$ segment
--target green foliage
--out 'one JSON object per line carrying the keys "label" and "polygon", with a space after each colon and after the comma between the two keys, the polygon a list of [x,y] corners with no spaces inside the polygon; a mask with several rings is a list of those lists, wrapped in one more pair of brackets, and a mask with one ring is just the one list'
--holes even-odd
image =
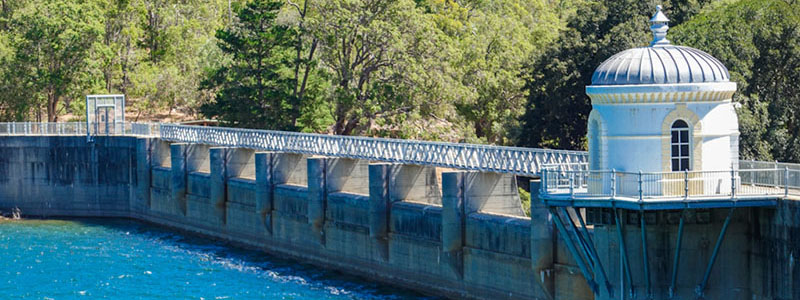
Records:
{"label": "green foliage", "polygon": [[740,88],[734,99],[743,105],[738,110],[740,121],[740,150],[742,158],[800,162],[800,89],[796,82],[800,75],[800,7],[800,3],[775,0],[744,0],[721,4],[704,11],[684,24],[671,30],[671,35],[676,42],[705,50],[722,61],[729,69],[732,79],[738,82]]}
{"label": "green foliage", "polygon": [[[8,58],[3,75],[3,87],[7,93],[2,102],[6,102],[4,116],[17,119],[28,114],[31,108],[45,106],[47,121],[57,121],[58,116],[69,103],[64,103],[62,98],[80,93],[81,88],[91,85],[90,70],[94,63],[91,59],[93,46],[102,32],[102,26],[99,22],[101,12],[99,3],[92,1],[69,2],[53,1],[45,1],[21,8],[13,13],[7,25],[11,34],[9,44],[13,51],[13,56]],[[42,111],[37,110],[36,119],[43,120]]]}
{"label": "green foliage", "polygon": [[[440,72],[447,72],[446,67],[448,41],[444,39],[432,23],[428,15],[411,0],[387,1],[345,0],[321,0],[313,2],[312,9],[323,14],[309,22],[309,31],[320,43],[320,58],[330,70],[332,91],[326,98],[333,112],[334,123],[330,131],[336,134],[351,134],[362,133],[384,135],[420,118],[430,119],[434,113],[448,109],[441,104],[452,103],[443,88],[453,80]],[[437,46],[444,46],[444,50]]]}
{"label": "green foliage", "polygon": [[[191,118],[217,118],[233,126],[347,134],[574,149],[585,149],[586,120],[591,107],[584,89],[597,65],[612,55],[627,48],[646,45],[651,40],[647,20],[652,15],[655,3],[635,0],[493,0],[288,0],[33,0],[0,2],[0,120],[54,120],[66,114],[83,115],[83,95],[91,93],[124,93],[139,113],[179,112]],[[800,66],[800,4],[795,1],[769,0],[672,0],[662,2],[671,21],[670,39],[675,43],[700,48],[723,61],[740,87],[735,99],[739,104],[741,157],[800,162]]]}
{"label": "green foliage", "polygon": [[522,188],[518,188],[518,192],[522,206],[523,209],[526,215],[530,217],[531,211],[531,197],[530,192],[527,191]]}
{"label": "green foliage", "polygon": [[[569,19],[566,29],[561,31],[555,43],[535,59],[527,68],[528,76],[525,88],[528,92],[528,101],[520,130],[515,133],[518,144],[525,146],[568,149],[586,149],[585,137],[588,115],[591,110],[590,99],[586,96],[584,87],[591,84],[591,78],[595,68],[611,55],[629,48],[647,45],[651,38],[647,21],[655,9],[654,4],[635,0],[617,1],[587,1],[578,5],[576,13]],[[675,1],[666,3],[665,7],[676,12],[676,20],[683,20],[698,11],[704,1]]]}
{"label": "green foliage", "polygon": [[[229,1],[105,0],[33,0],[29,1],[3,1],[0,11],[0,59],[4,63],[0,72],[0,120],[53,120],[64,114],[83,115],[83,96],[90,93],[125,93],[133,106],[151,113],[165,108],[176,109],[192,114],[199,105],[214,96],[198,89],[201,80],[209,70],[215,69],[225,61],[214,41],[214,32],[228,20],[227,7]],[[158,19],[158,44],[150,43],[153,29],[146,21],[151,18]]]}
{"label": "green foliage", "polygon": [[468,1],[439,1],[430,1],[436,22],[450,38],[454,40],[457,56],[453,56],[451,61],[456,79],[465,92],[456,99],[454,104],[459,116],[463,117],[471,126],[477,138],[484,142],[499,144],[510,144],[509,131],[518,126],[517,120],[524,110],[526,91],[522,89],[525,79],[521,71],[523,66],[531,56],[539,53],[556,38],[557,32],[562,26],[557,12],[544,1],[534,0]]}
{"label": "green foliage", "polygon": [[231,63],[218,69],[204,85],[208,89],[217,89],[215,101],[206,103],[200,110],[207,116],[218,118],[231,126],[264,128],[284,130],[295,130],[295,121],[299,116],[300,110],[298,101],[291,93],[291,79],[282,75],[281,71],[289,67],[289,51],[296,32],[287,26],[277,25],[275,21],[283,2],[268,0],[255,0],[236,10],[237,20],[229,28],[216,32],[221,50],[232,58]]}
{"label": "green foliage", "polygon": [[[221,0],[205,1],[129,0],[113,0],[130,3],[125,7],[123,17],[125,26],[120,32],[117,56],[120,60],[115,65],[109,91],[116,90],[128,94],[129,98],[142,100],[134,102],[138,109],[151,113],[167,109],[171,112],[176,109],[190,115],[195,115],[200,105],[211,100],[214,95],[213,91],[200,90],[201,82],[212,72],[228,62],[229,57],[223,54],[217,45],[215,33],[232,19],[228,9],[228,1]],[[234,1],[232,5],[236,6],[239,1]]]}

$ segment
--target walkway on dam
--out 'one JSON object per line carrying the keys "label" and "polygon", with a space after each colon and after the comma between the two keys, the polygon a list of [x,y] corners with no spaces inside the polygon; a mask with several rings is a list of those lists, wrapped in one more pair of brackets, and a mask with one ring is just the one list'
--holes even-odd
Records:
{"label": "walkway on dam", "polygon": [[230,128],[182,125],[163,123],[113,123],[105,128],[80,122],[48,123],[0,123],[0,135],[85,135],[91,140],[90,132],[100,135],[122,135],[155,137],[170,142],[197,144],[289,153],[354,159],[509,174],[542,178],[541,195],[549,205],[588,207],[616,207],[634,209],[678,209],[692,207],[773,206],[779,198],[800,198],[800,165],[774,162],[741,161],[737,170],[642,173],[586,170],[588,158],[587,152],[575,151],[392,139]]}
{"label": "walkway on dam", "polygon": [[[791,240],[770,228],[783,224],[776,209],[733,209],[744,206],[795,207],[800,195],[800,165],[771,162],[739,161],[735,170],[649,173],[585,170],[587,155],[583,152],[323,135],[167,124],[122,123],[103,130],[99,136],[87,136],[86,123],[0,123],[0,135],[5,143],[4,168],[8,180],[0,183],[0,207],[18,207],[32,215],[90,215],[131,217],[259,247],[289,256],[304,252],[302,259],[405,284],[412,284],[449,295],[477,295],[488,300],[513,293],[519,299],[549,295],[570,299],[587,299],[608,294],[616,278],[631,277],[613,288],[632,296],[632,290],[666,293],[666,284],[640,278],[672,276],[677,279],[668,288],[682,295],[691,294],[698,282],[711,285],[707,295],[726,295],[726,286],[715,284],[716,277],[731,281],[723,267],[711,270],[717,253],[732,260],[759,259],[750,249],[739,254],[738,247],[722,247],[724,236],[733,241],[747,236],[745,217],[758,212],[773,243]],[[668,217],[678,213],[682,225],[685,211],[687,239],[709,240],[705,255],[691,247],[665,254],[658,249],[683,249],[670,243],[681,240],[682,227],[670,222]],[[532,202],[530,218],[521,213],[516,175],[541,178],[530,183],[532,198],[545,200]],[[642,266],[656,266],[647,259],[650,252],[665,266],[682,252],[689,258],[673,263],[677,268],[638,272]],[[702,281],[686,270],[708,265]],[[728,209],[688,211],[730,205]]]}
{"label": "walkway on dam", "polygon": [[160,123],[115,123],[108,129],[80,122],[46,123],[24,122],[26,123],[0,123],[0,135],[87,135],[87,127],[101,135],[124,135],[156,137],[166,141],[251,149],[265,151],[357,159],[488,172],[507,173],[524,176],[538,176],[544,166],[558,166],[565,169],[579,168],[588,162],[587,152],[577,151],[483,145],[349,136],[345,136],[234,128],[196,126]]}

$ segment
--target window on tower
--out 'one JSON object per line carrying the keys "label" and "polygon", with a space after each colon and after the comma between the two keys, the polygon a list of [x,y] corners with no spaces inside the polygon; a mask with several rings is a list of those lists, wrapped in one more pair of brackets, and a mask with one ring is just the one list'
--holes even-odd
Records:
{"label": "window on tower", "polygon": [[690,170],[690,151],[689,126],[684,120],[677,120],[672,124],[671,131],[671,161],[672,171],[679,171]]}

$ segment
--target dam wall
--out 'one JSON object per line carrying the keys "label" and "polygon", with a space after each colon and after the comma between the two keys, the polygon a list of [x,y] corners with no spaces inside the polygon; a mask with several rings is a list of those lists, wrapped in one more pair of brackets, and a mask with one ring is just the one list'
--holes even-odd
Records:
{"label": "dam wall", "polygon": [[[547,209],[536,205],[531,210],[532,218],[525,216],[518,197],[516,179],[513,175],[451,170],[437,167],[380,163],[358,160],[167,142],[159,139],[128,137],[97,137],[89,144],[84,136],[9,136],[0,138],[0,210],[7,211],[17,206],[27,216],[58,217],[128,217],[235,243],[293,259],[436,295],[459,299],[594,299],[593,295],[571,257],[555,234]],[[532,191],[538,190],[537,182],[532,182]]]}
{"label": "dam wall", "polygon": [[[673,291],[670,291],[681,210],[648,211],[618,210],[623,233],[621,240],[612,209],[602,208],[579,210],[589,225],[590,236],[614,294],[609,294],[604,279],[598,277],[599,294],[593,295],[579,265],[552,223],[552,214],[540,201],[533,200],[530,217],[525,216],[517,196],[517,180],[510,175],[358,160],[167,142],[159,139],[117,136],[96,138],[89,144],[84,136],[0,136],[0,210],[6,212],[16,207],[29,217],[107,217],[136,219],[232,243],[308,263],[431,294],[463,299],[800,299],[800,269],[796,261],[800,248],[800,206],[796,200],[780,200],[777,207],[738,207],[734,211],[703,291],[697,293],[730,208],[686,210],[684,230]],[[632,276],[622,276],[623,252]],[[537,199],[538,181],[530,182],[532,198]]]}
{"label": "dam wall", "polygon": [[129,217],[131,200],[135,198],[135,191],[130,189],[137,180],[136,165],[136,138],[120,137],[105,138],[101,137],[94,143],[88,144],[85,137],[36,136],[0,137],[0,202],[4,212],[16,206],[26,213],[39,216],[96,216]]}

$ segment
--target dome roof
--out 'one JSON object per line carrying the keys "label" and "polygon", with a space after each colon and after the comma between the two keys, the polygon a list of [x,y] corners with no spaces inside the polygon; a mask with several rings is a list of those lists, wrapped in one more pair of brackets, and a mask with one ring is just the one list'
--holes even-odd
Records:
{"label": "dome roof", "polygon": [[595,71],[592,77],[592,85],[624,85],[657,84],[702,83],[715,82],[729,82],[729,74],[727,68],[718,60],[709,54],[694,48],[673,45],[665,38],[669,28],[667,24],[669,20],[661,11],[661,6],[658,6],[656,13],[650,21],[652,24],[650,28],[654,35],[654,39],[650,46],[630,49],[620,52],[603,62]]}
{"label": "dome roof", "polygon": [[729,82],[729,74],[727,69],[719,60],[700,50],[688,47],[668,45],[653,46],[629,49],[614,55],[601,64],[595,71],[592,77],[592,85],[618,85],[651,84],[698,83],[707,82]]}

